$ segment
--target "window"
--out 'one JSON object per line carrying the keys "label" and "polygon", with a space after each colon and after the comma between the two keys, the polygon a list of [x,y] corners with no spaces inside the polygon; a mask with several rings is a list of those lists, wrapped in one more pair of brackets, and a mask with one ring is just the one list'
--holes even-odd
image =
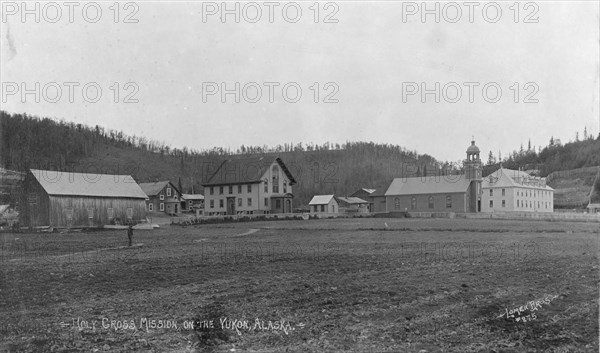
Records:
{"label": "window", "polygon": [[446,196],[446,208],[452,208],[452,199],[450,195]]}
{"label": "window", "polygon": [[73,208],[71,207],[67,208],[66,209],[66,217],[67,221],[72,221],[73,217]]}
{"label": "window", "polygon": [[237,190],[238,194],[240,194],[242,193],[242,185],[240,185],[242,184],[238,185],[238,192]]}
{"label": "window", "polygon": [[264,198],[264,206],[268,207],[268,198]]}
{"label": "window", "polygon": [[30,193],[28,196],[28,203],[31,204],[37,204],[37,199],[38,201],[37,194],[33,193]]}
{"label": "window", "polygon": [[506,203],[505,200],[502,200],[502,208],[505,208]]}
{"label": "window", "polygon": [[278,209],[282,208],[281,207],[281,200],[277,199],[276,202],[276,206],[274,206]]}
{"label": "window", "polygon": [[160,200],[164,200],[164,196],[161,192],[160,196]]}
{"label": "window", "polygon": [[238,198],[238,207],[242,207],[242,198]]}
{"label": "window", "polygon": [[335,213],[335,205],[331,205],[331,213]]}
{"label": "window", "polygon": [[88,218],[91,219],[94,217],[94,209],[92,208],[87,208]]}
{"label": "window", "polygon": [[321,212],[325,212],[325,205],[321,205]]}
{"label": "window", "polygon": [[428,203],[429,209],[433,209],[434,207],[434,200],[433,196],[429,196],[428,201]]}
{"label": "window", "polygon": [[149,211],[153,211],[153,203],[149,203],[148,205],[148,209]]}
{"label": "window", "polygon": [[247,201],[247,206],[252,206],[252,198],[248,198]]}
{"label": "window", "polygon": [[228,192],[229,194],[233,194],[233,187],[231,184],[228,188]]}
{"label": "window", "polygon": [[132,219],[133,217],[133,208],[129,207],[129,209],[128,207],[126,211],[127,213],[127,217],[128,219]]}
{"label": "window", "polygon": [[283,184],[283,193],[287,193],[287,181],[284,181]]}
{"label": "window", "polygon": [[188,204],[190,208],[193,206],[193,201],[191,200],[189,200]]}
{"label": "window", "polygon": [[252,192],[252,186],[253,185],[249,184],[247,186],[247,192],[250,193]]}
{"label": "window", "polygon": [[268,182],[265,182],[264,185],[264,192],[267,193],[268,193]]}
{"label": "window", "polygon": [[412,197],[411,200],[411,209],[413,210],[417,208],[417,201],[416,197]]}
{"label": "window", "polygon": [[210,200],[210,207],[211,209],[214,208],[214,200]]}
{"label": "window", "polygon": [[505,189],[502,189],[502,195],[504,198],[505,194]]}
{"label": "window", "polygon": [[107,208],[107,216],[109,220],[114,218],[114,209],[112,208]]}
{"label": "window", "polygon": [[275,164],[272,168],[272,172],[273,186],[272,184],[273,193],[279,193],[279,167],[276,165]]}
{"label": "window", "polygon": [[489,207],[492,208],[493,208],[493,200],[490,200],[489,203]]}
{"label": "window", "polygon": [[164,211],[164,203],[160,203],[159,208],[160,211]]}
{"label": "window", "polygon": [[171,195],[171,189],[169,186],[167,189],[167,196],[170,197]]}
{"label": "window", "polygon": [[219,194],[222,195],[223,193],[223,186],[220,186],[219,189]]}
{"label": "window", "polygon": [[219,201],[219,207],[222,208],[224,207],[224,201],[225,200],[221,199]]}
{"label": "window", "polygon": [[214,187],[210,187],[210,195],[214,195]]}
{"label": "window", "polygon": [[489,196],[493,196],[493,189],[490,189],[489,192]]}
{"label": "window", "polygon": [[398,197],[397,196],[394,200],[394,205],[395,209],[400,209],[400,198]]}

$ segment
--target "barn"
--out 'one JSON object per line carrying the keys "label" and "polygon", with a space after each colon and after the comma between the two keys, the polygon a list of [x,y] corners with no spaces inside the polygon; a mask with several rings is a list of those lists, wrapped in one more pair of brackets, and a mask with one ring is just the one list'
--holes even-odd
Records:
{"label": "barn", "polygon": [[20,218],[21,225],[32,227],[44,226],[63,227],[99,227],[109,224],[123,224],[131,222],[139,222],[145,219],[146,215],[145,204],[146,195],[132,177],[128,175],[113,175],[41,170],[32,169],[26,174],[23,186],[23,197]]}

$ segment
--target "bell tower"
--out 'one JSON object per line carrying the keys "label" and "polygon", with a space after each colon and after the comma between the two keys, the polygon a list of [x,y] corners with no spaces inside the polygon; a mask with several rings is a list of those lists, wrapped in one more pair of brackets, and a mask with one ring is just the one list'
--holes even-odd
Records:
{"label": "bell tower", "polygon": [[471,145],[466,149],[467,159],[463,162],[464,176],[466,180],[470,181],[470,185],[467,194],[467,202],[466,209],[470,212],[481,212],[481,198],[482,190],[481,186],[482,182],[482,164],[480,158],[480,150],[475,144],[474,138],[472,138]]}
{"label": "bell tower", "polygon": [[469,180],[482,180],[482,164],[480,158],[480,152],[479,148],[475,144],[474,138],[469,146],[466,151],[467,159],[463,163],[465,179]]}

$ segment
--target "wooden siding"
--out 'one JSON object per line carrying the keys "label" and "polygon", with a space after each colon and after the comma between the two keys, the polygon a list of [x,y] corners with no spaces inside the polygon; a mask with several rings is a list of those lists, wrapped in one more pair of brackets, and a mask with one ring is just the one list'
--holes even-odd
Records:
{"label": "wooden siding", "polygon": [[[440,193],[438,194],[401,195],[395,196],[387,196],[386,199],[388,212],[401,211],[432,212],[466,212],[466,201],[467,193]],[[452,201],[451,209],[446,207],[446,196],[450,196]],[[413,196],[416,197],[416,209],[411,209],[411,200]],[[429,208],[429,197],[433,195],[433,208]],[[396,198],[398,198],[398,203],[396,206]]]}
{"label": "wooden siding", "polygon": [[[113,209],[113,219],[120,219],[121,223],[128,222],[127,209],[131,207],[133,214],[131,220],[136,221],[146,219],[145,199],[119,198],[87,197],[83,196],[50,196],[50,225],[57,227],[66,227],[70,226],[83,227],[93,227],[110,224],[113,221],[109,218],[108,211],[109,207]],[[68,221],[67,214],[71,207],[73,211],[72,221]],[[93,218],[89,218],[89,209],[93,209]]]}
{"label": "wooden siding", "polygon": [[23,186],[23,193],[21,196],[20,221],[21,225],[33,227],[40,226],[45,226],[49,224],[49,197],[45,191],[36,179],[31,173],[27,173]]}

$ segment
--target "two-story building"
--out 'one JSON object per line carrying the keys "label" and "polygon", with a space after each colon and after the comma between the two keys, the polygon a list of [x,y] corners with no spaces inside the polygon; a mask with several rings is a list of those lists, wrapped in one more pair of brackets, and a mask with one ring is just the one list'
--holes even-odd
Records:
{"label": "two-story building", "polygon": [[246,158],[234,158],[223,161],[217,165],[216,170],[207,180],[204,184],[204,215],[212,216],[219,215],[266,214],[275,213],[292,213],[293,201],[292,187],[296,182],[286,165],[280,158],[272,157],[248,157]]}
{"label": "two-story building", "polygon": [[533,176],[521,171],[507,169],[501,168],[484,178],[482,185],[483,192],[482,197],[482,212],[514,211],[523,212],[553,212],[554,189],[546,185],[546,179]]}
{"label": "two-story building", "polygon": [[157,181],[159,182],[142,183],[138,184],[147,196],[146,205],[147,212],[163,212],[170,215],[181,213],[181,205],[180,205],[182,193],[169,181]]}

